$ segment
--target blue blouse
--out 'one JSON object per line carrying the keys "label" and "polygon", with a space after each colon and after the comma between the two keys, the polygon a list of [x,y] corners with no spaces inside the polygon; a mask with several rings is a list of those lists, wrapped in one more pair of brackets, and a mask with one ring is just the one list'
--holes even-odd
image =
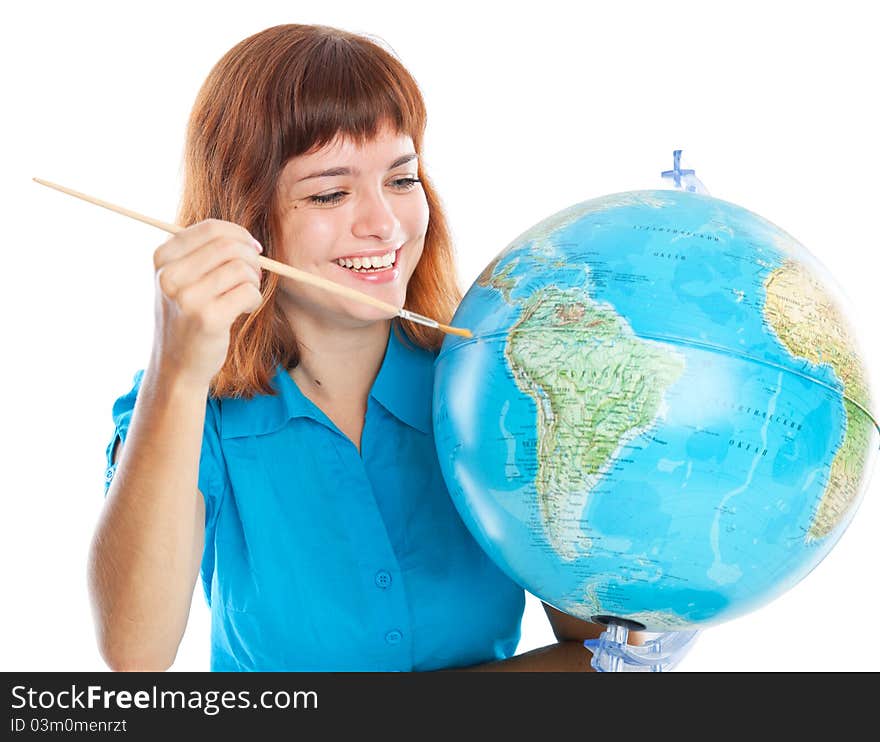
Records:
{"label": "blue blouse", "polygon": [[[256,396],[251,399],[207,398],[198,482],[206,504],[205,545],[199,574],[211,613],[211,671],[419,671],[468,666],[513,656],[519,642],[525,592],[492,563],[464,526],[444,484],[434,444],[432,422],[433,354],[407,341],[395,319],[382,364],[368,398],[360,455],[354,443],[304,394],[280,363],[272,382],[277,394]],[[112,413],[116,431],[108,446],[105,496],[115,470],[111,457],[116,438],[125,439],[143,371],[136,372],[132,389],[114,402]]]}

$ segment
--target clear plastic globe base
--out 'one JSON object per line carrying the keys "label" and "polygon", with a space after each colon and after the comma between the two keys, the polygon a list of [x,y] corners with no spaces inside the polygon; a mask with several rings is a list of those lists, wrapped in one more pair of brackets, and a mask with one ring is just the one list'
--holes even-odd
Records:
{"label": "clear plastic globe base", "polygon": [[[642,632],[643,626],[628,620],[611,616],[603,616],[592,619],[607,626],[605,632],[596,639],[584,640],[583,645],[592,652],[591,665],[597,672],[662,672],[672,670],[688,652],[699,634],[700,630],[656,632]],[[673,150],[673,170],[661,171],[662,187],[709,195],[708,191],[692,169],[680,169],[681,150]],[[629,644],[630,631],[639,631],[639,644]]]}
{"label": "clear plastic globe base", "polygon": [[661,672],[672,670],[687,653],[699,633],[698,630],[645,633],[639,635],[644,640],[638,645],[632,645],[628,643],[630,631],[641,627],[623,619],[608,618],[606,631],[598,639],[584,640],[584,646],[592,652],[591,666],[598,672],[620,672],[624,671]]}

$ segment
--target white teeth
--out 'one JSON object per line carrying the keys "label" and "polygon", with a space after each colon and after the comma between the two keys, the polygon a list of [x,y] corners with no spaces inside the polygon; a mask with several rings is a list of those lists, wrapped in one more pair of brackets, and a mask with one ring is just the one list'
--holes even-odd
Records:
{"label": "white teeth", "polygon": [[396,258],[397,250],[393,250],[382,256],[372,256],[348,258],[338,258],[335,262],[341,266],[356,269],[366,269],[383,268],[392,265]]}

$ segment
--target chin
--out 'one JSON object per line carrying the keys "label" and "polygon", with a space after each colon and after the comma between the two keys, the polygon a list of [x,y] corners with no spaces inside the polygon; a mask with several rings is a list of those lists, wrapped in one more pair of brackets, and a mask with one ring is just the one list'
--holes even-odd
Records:
{"label": "chin", "polygon": [[[354,302],[349,302],[346,307],[346,315],[355,321],[366,324],[371,324],[377,322],[387,321],[393,319],[397,314],[381,309],[377,307],[373,307]],[[381,297],[383,301],[386,301],[396,307],[402,305],[402,302],[398,302],[394,300]]]}

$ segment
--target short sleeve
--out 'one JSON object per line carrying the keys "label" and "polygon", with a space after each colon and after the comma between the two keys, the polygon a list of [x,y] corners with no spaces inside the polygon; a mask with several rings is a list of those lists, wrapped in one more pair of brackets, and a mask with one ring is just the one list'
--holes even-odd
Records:
{"label": "short sleeve", "polygon": [[[209,588],[213,569],[213,545],[217,514],[228,485],[228,479],[221,449],[218,428],[219,415],[216,400],[207,399],[198,477],[198,487],[205,500],[205,549],[202,564],[202,576],[207,599],[210,604]],[[121,443],[125,442],[144,372],[140,369],[134,375],[131,389],[114,401],[112,408],[112,417],[115,430],[106,449],[107,467],[105,471],[104,495],[106,496],[118,465],[113,463],[112,459],[117,440]]]}
{"label": "short sleeve", "polygon": [[112,409],[112,415],[115,431],[106,450],[107,465],[105,472],[104,492],[105,498],[117,468],[117,464],[112,461],[117,442],[123,443],[126,437],[130,423],[131,416],[143,375],[143,369],[135,372],[132,388],[127,392],[115,400]]}

